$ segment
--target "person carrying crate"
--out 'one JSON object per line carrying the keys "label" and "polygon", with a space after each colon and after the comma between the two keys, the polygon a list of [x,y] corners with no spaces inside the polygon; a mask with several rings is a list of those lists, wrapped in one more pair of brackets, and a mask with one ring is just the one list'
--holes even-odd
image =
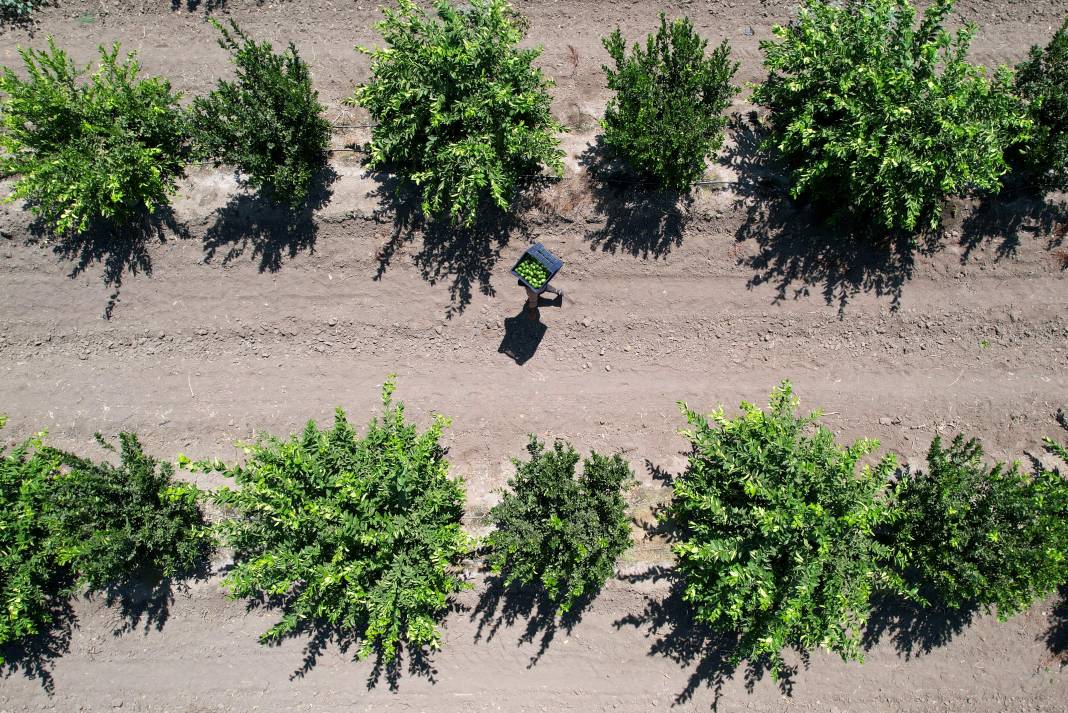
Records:
{"label": "person carrying crate", "polygon": [[[541,292],[538,292],[525,285],[521,280],[516,283],[525,288],[527,295],[527,304],[528,316],[533,319],[537,319]],[[564,295],[564,291],[547,284],[541,291],[546,292],[556,295],[558,303],[562,305],[562,300]]]}
{"label": "person carrying crate", "polygon": [[562,305],[563,291],[549,285],[549,281],[553,278],[563,265],[563,262],[540,243],[536,243],[524,252],[511,271],[518,279],[518,284],[525,288],[527,296],[526,302],[528,317],[537,320],[540,296],[544,291],[556,295],[558,306]]}

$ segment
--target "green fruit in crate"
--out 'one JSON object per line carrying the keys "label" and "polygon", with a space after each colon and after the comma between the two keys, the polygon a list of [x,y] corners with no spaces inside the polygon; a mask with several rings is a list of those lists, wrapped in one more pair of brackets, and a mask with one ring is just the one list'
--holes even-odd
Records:
{"label": "green fruit in crate", "polygon": [[539,288],[547,281],[549,274],[547,270],[539,263],[528,255],[524,257],[516,267],[515,272],[519,275],[531,286],[535,288]]}

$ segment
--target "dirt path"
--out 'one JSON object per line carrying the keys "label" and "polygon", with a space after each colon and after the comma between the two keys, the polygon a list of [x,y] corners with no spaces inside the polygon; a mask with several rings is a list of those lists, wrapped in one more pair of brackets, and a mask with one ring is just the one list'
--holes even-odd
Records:
{"label": "dirt path", "polygon": [[[12,205],[0,210],[0,410],[11,417],[4,441],[47,427],[55,443],[93,454],[92,433],[134,429],[159,456],[235,457],[232,443],[261,429],[286,434],[342,405],[357,422],[368,418],[386,373],[399,373],[399,396],[420,421],[433,409],[454,417],[447,439],[455,472],[468,480],[470,524],[476,528],[529,434],[567,437],[582,449],[625,450],[643,486],[632,495],[640,519],[668,493],[657,473],[682,467],[677,399],[702,409],[764,399],[777,380],[791,378],[806,407],[819,408],[842,438],[876,436],[904,462],[920,462],[932,435],[962,430],[982,437],[995,457],[1042,457],[1040,437],[1059,433],[1052,414],[1068,404],[1068,278],[1062,267],[1068,216],[1062,200],[953,204],[941,250],[915,257],[839,254],[761,175],[744,129],[710,171],[731,184],[678,205],[591,184],[584,171],[604,100],[599,39],[618,18],[632,38],[653,25],[657,7],[629,2],[518,3],[532,22],[531,40],[545,44],[544,65],[558,80],[554,111],[570,125],[568,174],[524,203],[513,225],[482,226],[465,251],[438,234],[407,230],[390,203],[391,186],[363,173],[352,154],[337,155],[319,207],[283,217],[240,189],[226,172],[194,170],[175,203],[174,230],[125,252],[80,252],[28,241],[27,215]],[[289,679],[301,662],[301,640],[268,650],[254,641],[270,620],[224,599],[214,579],[176,597],[163,630],[112,636],[118,613],[95,603],[79,603],[69,653],[53,662],[54,696],[17,674],[0,683],[0,710],[100,710],[118,702],[135,711],[284,710],[648,710],[669,705],[715,668],[683,624],[654,633],[650,621],[620,624],[668,597],[667,582],[614,581],[569,636],[560,632],[537,665],[527,667],[537,644],[516,647],[527,618],[476,644],[472,610],[449,617],[446,649],[435,659],[437,684],[407,674],[394,694],[385,683],[367,691],[369,669],[330,648],[304,678]],[[898,620],[874,645],[864,667],[816,654],[787,699],[766,679],[747,694],[742,670],[724,684],[721,711],[1065,711],[1068,686],[1043,640],[1050,608],[1044,604],[1002,626],[984,617],[913,661],[894,642],[912,631]],[[185,92],[206,91],[226,65],[200,13],[67,1],[44,12],[33,43],[49,32],[84,61],[97,43],[119,38]],[[374,40],[372,3],[229,3],[233,15],[256,37],[297,42],[332,113],[367,67],[350,46]],[[1065,10],[1060,2],[961,3],[962,16],[982,23],[973,56],[986,63],[1018,60],[1032,42],[1044,42]],[[689,14],[713,41],[728,36],[742,62],[740,81],[760,79],[758,45],[789,4],[744,1],[666,9]],[[541,241],[564,259],[565,304],[542,308],[543,332],[518,317],[523,297],[506,271],[531,240]],[[628,572],[667,558],[663,543],[639,540],[628,556]],[[0,35],[5,64],[28,35],[17,29]],[[700,685],[678,708],[706,710],[713,694]],[[481,575],[463,601],[471,610],[486,600]],[[337,146],[362,136],[339,133]]]}
{"label": "dirt path", "polygon": [[[332,643],[310,653],[304,638],[265,648],[255,638],[274,622],[268,612],[246,612],[243,603],[224,600],[215,580],[195,584],[171,603],[161,632],[152,626],[115,636],[126,621],[98,602],[77,602],[78,625],[69,642],[70,652],[56,661],[51,673],[52,697],[45,696],[39,681],[15,675],[0,683],[0,711],[104,711],[116,709],[155,713],[207,713],[211,711],[423,711],[439,713],[573,711],[708,711],[719,695],[719,711],[917,713],[938,711],[1063,713],[1068,695],[1068,678],[1051,658],[1045,642],[1047,604],[1003,624],[984,616],[969,624],[946,622],[935,631],[901,627],[880,635],[861,665],[819,652],[795,677],[788,695],[765,675],[748,690],[745,668],[724,675],[716,666],[716,647],[702,645],[677,606],[660,607],[668,591],[664,583],[610,583],[572,631],[529,627],[525,615],[509,624],[503,606],[487,610],[482,577],[475,577],[475,588],[460,597],[461,610],[449,616],[443,649],[421,673],[404,669],[392,690],[386,673],[377,674],[370,662],[354,663]],[[897,623],[896,612],[887,611],[885,620]]]}
{"label": "dirt path", "polygon": [[[532,209],[523,234],[447,265],[436,285],[424,275],[440,254],[417,235],[405,242],[378,280],[381,253],[393,238],[394,225],[373,219],[375,182],[340,165],[333,200],[305,227],[315,244],[291,258],[260,209],[219,219],[215,207],[226,203],[225,175],[195,175],[175,214],[193,236],[151,246],[152,276],[126,274],[110,321],[100,318],[113,288],[101,290],[97,265],[70,279],[71,263],[36,247],[5,241],[2,354],[10,439],[46,426],[57,443],[83,448],[94,431],[137,430],[154,449],[203,457],[234,455],[230,444],[259,430],[290,433],[310,418],[327,419],[338,404],[362,421],[376,404],[378,386],[390,371],[399,374],[400,396],[418,416],[435,409],[455,418],[448,439],[456,471],[467,478],[475,511],[486,505],[510,472],[509,457],[521,450],[527,433],[566,437],[585,447],[625,450],[641,476],[650,465],[676,471],[682,463],[677,399],[705,409],[746,399],[762,402],[778,379],[793,379],[805,406],[828,411],[827,422],[845,437],[876,436],[906,460],[920,458],[934,432],[962,430],[982,436],[996,456],[1040,455],[1040,438],[1056,431],[1052,414],[1068,402],[1068,283],[1048,249],[1054,236],[1024,234],[1013,256],[997,256],[1002,240],[981,243],[967,260],[952,241],[941,253],[918,259],[907,280],[902,267],[869,272],[865,277],[772,274],[760,285],[752,263],[787,257],[788,236],[781,247],[735,238],[751,225],[732,191],[702,192],[688,212],[684,237],[658,258],[635,258],[627,249],[606,252],[596,236],[618,213],[604,214],[580,197],[563,215]],[[506,273],[527,243],[524,238],[541,240],[564,259],[565,305],[543,307],[541,331],[519,315],[523,296]],[[214,230],[283,252],[284,266],[263,272],[253,244],[227,263],[228,242],[209,258],[203,243]],[[552,207],[573,196],[567,185],[548,190],[542,202]],[[902,282],[885,296],[863,288],[864,281]],[[26,217],[9,207],[2,218],[17,235]],[[470,278],[470,299],[457,296]]]}

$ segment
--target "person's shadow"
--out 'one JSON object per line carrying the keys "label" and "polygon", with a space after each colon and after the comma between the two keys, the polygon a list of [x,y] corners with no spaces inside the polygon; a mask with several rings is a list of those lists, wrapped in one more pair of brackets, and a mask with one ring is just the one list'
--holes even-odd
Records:
{"label": "person's shadow", "polygon": [[532,312],[528,311],[525,302],[518,315],[505,319],[505,334],[498,349],[499,353],[505,354],[513,359],[518,365],[522,365],[533,357],[547,329],[540,319],[540,307],[545,306],[552,306],[561,307],[563,298],[559,296],[551,300],[539,296],[538,308]]}

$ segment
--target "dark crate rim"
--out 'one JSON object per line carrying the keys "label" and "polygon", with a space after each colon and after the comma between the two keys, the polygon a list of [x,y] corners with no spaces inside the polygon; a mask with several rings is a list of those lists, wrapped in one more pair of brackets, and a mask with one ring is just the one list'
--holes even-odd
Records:
{"label": "dark crate rim", "polygon": [[[539,294],[545,291],[551,281],[563,265],[562,261],[540,243],[536,243],[526,249],[513,266],[510,271],[523,285]],[[524,278],[516,272],[516,268],[528,255],[534,259],[550,273],[541,287],[534,287]]]}

